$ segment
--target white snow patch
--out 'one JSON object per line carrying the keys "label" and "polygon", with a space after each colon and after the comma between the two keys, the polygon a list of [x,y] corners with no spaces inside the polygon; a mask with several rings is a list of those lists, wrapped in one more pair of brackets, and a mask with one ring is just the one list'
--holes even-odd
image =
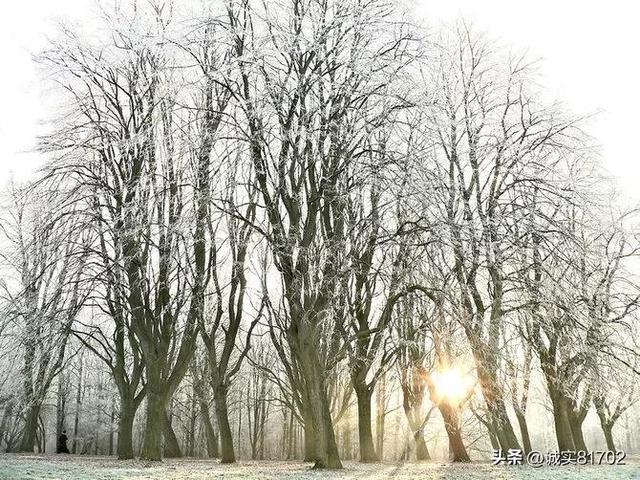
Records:
{"label": "white snow patch", "polygon": [[311,469],[311,465],[298,462],[266,461],[244,461],[234,465],[222,465],[214,460],[190,459],[169,460],[159,463],[136,461],[119,461],[113,457],[0,454],[0,479],[5,480],[202,480],[274,480],[278,479],[305,480],[337,479],[366,480],[396,479],[401,480],[548,480],[640,480],[640,461],[631,459],[623,466],[574,466],[542,468],[499,466],[493,466],[487,463],[458,464],[428,463],[386,464],[362,464],[346,461],[344,471],[316,471]]}

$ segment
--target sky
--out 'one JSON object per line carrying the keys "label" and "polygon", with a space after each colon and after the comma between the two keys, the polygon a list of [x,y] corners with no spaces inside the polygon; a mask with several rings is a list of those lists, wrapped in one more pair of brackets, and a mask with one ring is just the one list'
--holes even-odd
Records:
{"label": "sky", "polygon": [[[634,204],[640,201],[640,148],[635,146],[640,136],[638,115],[640,111],[640,30],[636,27],[640,14],[640,3],[627,0],[594,1],[590,0],[542,0],[523,2],[499,0],[412,0],[417,15],[430,24],[450,23],[462,17],[475,27],[517,50],[527,50],[533,58],[540,58],[541,82],[550,96],[561,101],[572,112],[579,115],[597,114],[589,123],[587,130],[599,144],[604,166],[620,185],[621,192]],[[14,2],[5,2],[0,20],[0,57],[3,67],[0,77],[0,103],[3,113],[0,117],[0,185],[5,185],[9,178],[26,180],[44,160],[34,149],[38,133],[43,133],[43,123],[51,114],[44,107],[44,92],[39,71],[31,57],[46,45],[47,36],[53,36],[57,19],[71,19],[82,23],[90,22],[95,10],[95,0],[21,0]]]}

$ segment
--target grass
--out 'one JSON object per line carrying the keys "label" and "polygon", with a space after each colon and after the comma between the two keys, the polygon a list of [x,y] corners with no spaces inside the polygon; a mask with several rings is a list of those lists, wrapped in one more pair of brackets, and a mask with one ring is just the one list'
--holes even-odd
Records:
{"label": "grass", "polygon": [[130,461],[119,461],[111,457],[64,455],[32,455],[0,454],[0,479],[5,480],[208,480],[222,479],[227,480],[274,480],[278,479],[303,480],[344,479],[377,480],[391,478],[401,480],[478,480],[482,479],[511,480],[579,480],[640,480],[640,463],[630,459],[625,466],[573,466],[538,468],[527,467],[493,466],[487,463],[458,464],[454,465],[437,462],[397,464],[361,464],[347,461],[343,471],[315,471],[310,469],[310,465],[298,462],[266,461],[244,461],[234,465],[222,465],[214,460],[190,459],[167,460],[161,463],[153,463],[134,460]]}

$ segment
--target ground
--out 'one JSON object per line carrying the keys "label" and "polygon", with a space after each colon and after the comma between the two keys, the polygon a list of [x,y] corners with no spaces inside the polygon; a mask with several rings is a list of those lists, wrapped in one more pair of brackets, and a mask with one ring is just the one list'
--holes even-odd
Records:
{"label": "ground", "polygon": [[274,480],[279,479],[302,480],[347,479],[375,480],[390,478],[401,480],[544,480],[548,479],[573,480],[581,479],[594,480],[640,480],[640,462],[631,459],[625,466],[551,467],[537,469],[526,467],[493,466],[486,463],[475,463],[464,465],[453,465],[436,462],[430,463],[396,465],[388,464],[362,464],[347,462],[344,470],[337,472],[311,471],[309,464],[276,461],[244,462],[234,465],[221,465],[215,461],[188,459],[172,460],[161,463],[152,463],[137,461],[120,461],[107,457],[0,454],[0,479],[5,480],[208,480]]}

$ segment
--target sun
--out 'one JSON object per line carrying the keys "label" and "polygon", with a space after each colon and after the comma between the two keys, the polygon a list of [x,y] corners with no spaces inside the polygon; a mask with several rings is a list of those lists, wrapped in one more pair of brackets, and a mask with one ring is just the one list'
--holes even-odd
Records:
{"label": "sun", "polygon": [[454,367],[435,372],[431,374],[431,381],[432,381],[439,399],[443,399],[452,404],[457,404],[465,400],[473,388],[474,384],[473,379],[468,375],[464,373],[460,367]]}

